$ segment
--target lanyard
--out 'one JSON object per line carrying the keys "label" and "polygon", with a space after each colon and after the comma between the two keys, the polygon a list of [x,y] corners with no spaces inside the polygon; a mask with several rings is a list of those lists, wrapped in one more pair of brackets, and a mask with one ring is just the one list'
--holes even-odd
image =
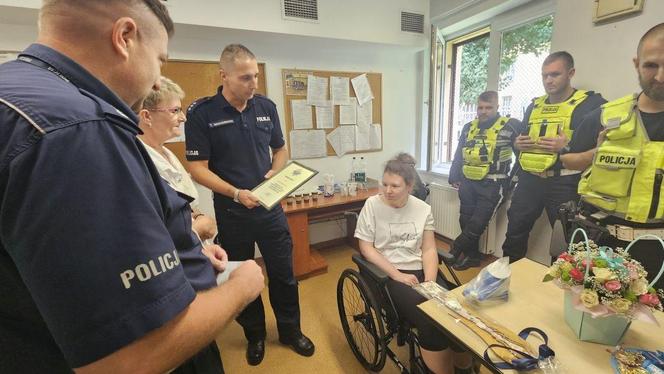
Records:
{"label": "lanyard", "polygon": [[538,364],[540,360],[555,356],[555,352],[548,346],[548,337],[542,330],[532,327],[523,329],[518,335],[523,339],[526,340],[530,333],[536,333],[540,335],[544,343],[539,346],[539,353],[537,358],[527,353],[504,345],[496,344],[492,344],[488,346],[483,355],[486,362],[492,362],[488,354],[490,349],[495,348],[505,349],[513,353],[522,357],[523,358],[514,359],[510,362],[494,362],[495,366],[500,369],[510,369],[520,371],[528,371],[538,369]]}
{"label": "lanyard", "polygon": [[71,83],[69,79],[49,64],[41,60],[30,57],[24,55],[20,55],[17,59],[19,60],[33,65],[47,70],[54,74],[63,80],[67,82]]}

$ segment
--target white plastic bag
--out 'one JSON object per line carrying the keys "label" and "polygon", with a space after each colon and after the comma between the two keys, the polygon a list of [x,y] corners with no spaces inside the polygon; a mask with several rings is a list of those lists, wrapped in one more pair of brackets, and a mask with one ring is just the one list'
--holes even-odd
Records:
{"label": "white plastic bag", "polygon": [[468,283],[463,291],[463,294],[467,301],[478,304],[484,304],[489,302],[504,301],[508,301],[508,296],[511,274],[511,270],[509,266],[509,257],[503,257],[482,269],[479,274]]}

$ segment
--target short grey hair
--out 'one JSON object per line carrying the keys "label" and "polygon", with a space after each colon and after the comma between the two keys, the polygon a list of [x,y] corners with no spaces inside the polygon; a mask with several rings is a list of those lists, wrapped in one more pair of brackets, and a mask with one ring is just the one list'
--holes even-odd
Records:
{"label": "short grey hair", "polygon": [[229,66],[235,63],[238,58],[243,58],[256,59],[255,55],[251,52],[248,48],[241,44],[230,44],[225,47],[221,54],[219,63],[220,69],[228,69]]}
{"label": "short grey hair", "polygon": [[160,78],[160,89],[157,91],[151,91],[149,95],[145,99],[143,103],[143,109],[156,109],[162,102],[171,98],[177,97],[181,100],[185,97],[185,93],[179,85],[172,80],[166,77],[162,76]]}

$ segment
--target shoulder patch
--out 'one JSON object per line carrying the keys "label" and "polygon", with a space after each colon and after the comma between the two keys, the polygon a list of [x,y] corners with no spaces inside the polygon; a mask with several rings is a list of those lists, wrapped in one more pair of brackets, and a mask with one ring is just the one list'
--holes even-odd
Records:
{"label": "shoulder patch", "polygon": [[212,98],[212,96],[208,96],[210,97],[204,97],[197,99],[191,103],[187,110],[187,113],[191,113],[200,105],[211,100]]}

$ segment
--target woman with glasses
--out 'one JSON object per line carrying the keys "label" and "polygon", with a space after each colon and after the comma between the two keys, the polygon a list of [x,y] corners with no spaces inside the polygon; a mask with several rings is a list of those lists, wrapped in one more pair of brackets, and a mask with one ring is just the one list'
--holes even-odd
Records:
{"label": "woman with glasses", "polygon": [[144,102],[142,108],[139,112],[139,126],[144,134],[138,136],[145,146],[160,174],[174,190],[191,198],[190,204],[192,208],[193,229],[203,241],[213,238],[216,234],[216,223],[214,219],[201,213],[198,209],[198,192],[190,176],[178,159],[164,144],[168,140],[181,135],[180,125],[186,120],[181,101],[185,95],[182,89],[173,81],[165,77],[160,77],[160,90],[151,92]]}

